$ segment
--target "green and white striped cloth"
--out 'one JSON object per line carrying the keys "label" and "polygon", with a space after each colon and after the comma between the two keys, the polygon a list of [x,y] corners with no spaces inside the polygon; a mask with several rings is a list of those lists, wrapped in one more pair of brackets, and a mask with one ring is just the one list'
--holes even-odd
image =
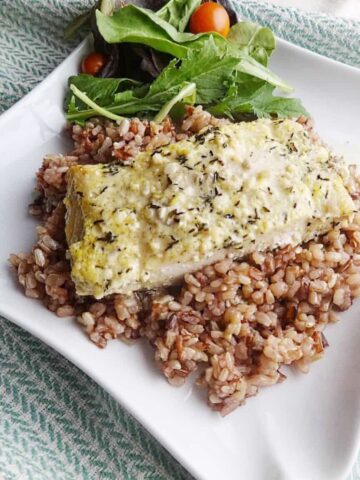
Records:
{"label": "green and white striped cloth", "polygon": [[[116,480],[125,479],[184,480],[192,477],[128,414],[106,393],[83,373],[41,342],[4,319],[0,319],[0,480]],[[63,28],[71,18],[93,5],[94,0],[0,0],[0,112],[5,110],[42,80],[65,58],[80,39],[67,44],[63,39]],[[249,0],[235,0],[239,15],[271,27],[278,36],[332,58],[360,67],[360,23],[319,14],[311,14]],[[360,480],[360,456],[348,480]]]}

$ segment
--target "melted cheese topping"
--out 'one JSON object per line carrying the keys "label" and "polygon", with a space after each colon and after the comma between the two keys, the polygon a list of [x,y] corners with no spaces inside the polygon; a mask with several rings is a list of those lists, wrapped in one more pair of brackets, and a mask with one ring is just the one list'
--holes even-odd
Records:
{"label": "melted cheese topping", "polygon": [[333,223],[354,211],[354,204],[344,185],[348,171],[344,164],[335,161],[330,151],[319,142],[314,142],[302,125],[292,120],[276,121],[266,119],[247,123],[225,124],[218,128],[207,128],[199,134],[151,153],[147,152],[139,154],[131,165],[123,164],[72,166],[69,173],[69,188],[65,202],[68,209],[66,231],[72,266],[72,277],[79,295],[93,295],[98,298],[110,293],[127,293],[142,288],[150,288],[170,283],[186,272],[194,270],[229,254],[240,256],[255,250],[264,250],[287,244],[296,245],[330,229]]}

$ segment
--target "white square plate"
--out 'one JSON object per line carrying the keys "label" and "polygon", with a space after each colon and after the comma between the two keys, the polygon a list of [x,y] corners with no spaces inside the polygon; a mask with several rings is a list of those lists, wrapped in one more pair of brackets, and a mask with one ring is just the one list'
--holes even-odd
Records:
{"label": "white square plate", "polygon": [[[201,393],[189,383],[178,389],[170,387],[153,365],[151,349],[141,342],[131,348],[115,340],[103,351],[95,347],[72,320],[58,319],[37,302],[26,298],[16,284],[6,262],[10,252],[28,251],[35,237],[35,222],[26,214],[34,184],[34,177],[44,154],[70,151],[70,142],[62,132],[65,123],[62,104],[68,76],[77,72],[79,62],[88,47],[85,41],[39,86],[0,118],[0,236],[0,313],[38,337],[69,359],[108,391],[146,427],[196,477],[208,480],[338,480],[343,479],[350,468],[360,444],[360,330],[359,325],[360,301],[343,315],[340,324],[329,327],[326,334],[330,345],[323,360],[313,365],[309,376],[288,372],[288,381],[263,391],[225,419],[207,408]],[[296,87],[296,93],[315,118],[318,131],[327,141],[353,158],[360,157],[360,71],[280,41],[272,62],[272,69]]]}

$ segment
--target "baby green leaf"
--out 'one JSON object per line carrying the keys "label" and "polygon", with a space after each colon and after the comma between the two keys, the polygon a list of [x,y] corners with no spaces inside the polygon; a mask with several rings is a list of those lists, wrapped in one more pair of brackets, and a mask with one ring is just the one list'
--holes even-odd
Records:
{"label": "baby green leaf", "polygon": [[268,60],[276,46],[276,40],[272,31],[268,28],[260,26],[251,22],[247,22],[243,21],[238,23],[231,27],[228,37],[227,36],[228,41],[232,43],[243,52],[245,52],[267,67]]}
{"label": "baby green leaf", "polygon": [[159,10],[156,13],[157,16],[166,21],[176,28],[180,32],[184,32],[185,29],[193,12],[200,4],[202,0],[170,0]]}
{"label": "baby green leaf", "polygon": [[280,118],[296,118],[302,115],[309,117],[309,114],[298,99],[275,96],[272,95],[274,88],[272,85],[265,83],[253,91],[246,91],[242,90],[241,85],[231,87],[223,100],[216,105],[209,108],[210,113],[217,116],[226,116],[233,118],[242,113],[251,113],[259,117],[269,117],[275,115]]}

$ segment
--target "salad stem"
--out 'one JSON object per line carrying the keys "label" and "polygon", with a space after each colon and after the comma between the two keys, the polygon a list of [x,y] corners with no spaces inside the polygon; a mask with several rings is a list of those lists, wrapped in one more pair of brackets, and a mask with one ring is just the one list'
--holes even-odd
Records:
{"label": "salad stem", "polygon": [[177,95],[176,95],[169,101],[165,104],[154,118],[154,122],[161,123],[168,114],[175,104],[181,101],[181,100],[188,99],[188,103],[195,104],[196,94],[196,84],[192,82],[193,83],[189,83],[181,89]]}
{"label": "salad stem", "polygon": [[70,87],[71,90],[74,94],[77,97],[84,103],[91,108],[97,113],[100,115],[105,117],[116,121],[120,121],[124,119],[124,117],[114,114],[103,108],[96,103],[88,97],[85,93],[81,91],[73,84],[71,84]]}

